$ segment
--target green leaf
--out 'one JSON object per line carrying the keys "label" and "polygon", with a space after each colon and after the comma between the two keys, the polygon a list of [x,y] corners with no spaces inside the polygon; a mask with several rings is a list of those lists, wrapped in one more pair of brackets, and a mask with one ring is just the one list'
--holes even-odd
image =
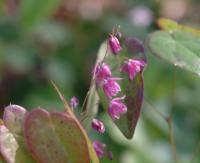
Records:
{"label": "green leaf", "polygon": [[58,112],[54,112],[50,113],[43,109],[35,109],[30,112],[27,116],[25,120],[25,138],[28,146],[31,152],[36,159],[40,162],[45,162],[52,163],[59,162],[88,163],[90,160],[88,151],[87,147],[87,143],[82,132],[74,119],[65,113]]}
{"label": "green leaf", "polygon": [[29,27],[39,22],[43,19],[47,17],[52,15],[55,10],[56,10],[58,6],[60,1],[58,0],[21,0],[20,3],[20,9],[19,11],[20,15],[20,19],[23,26],[28,27]]}
{"label": "green leaf", "polygon": [[159,18],[161,19],[157,19],[159,20],[157,21],[160,28],[166,31],[171,32],[178,30],[181,30],[187,32],[193,33],[195,35],[199,35],[200,37],[200,30],[196,29],[193,28],[188,26],[180,25],[174,21],[169,19],[163,18]]}
{"label": "green leaf", "polygon": [[200,76],[200,37],[188,32],[177,30],[178,31],[169,32],[159,31],[152,33],[149,37],[148,41],[148,45],[150,49],[155,56],[165,60],[179,67],[187,70]]}
{"label": "green leaf", "polygon": [[[124,103],[127,107],[127,111],[125,114],[121,115],[120,119],[117,119],[113,121],[115,124],[124,135],[125,137],[129,139],[133,137],[134,133],[140,113],[141,107],[143,100],[143,81],[142,72],[139,72],[133,80],[130,80],[127,74],[128,73],[120,72],[121,65],[122,66],[127,59],[137,59],[146,62],[146,57],[144,53],[144,48],[142,42],[141,42],[137,39],[133,37],[128,37],[130,38],[126,38],[125,45],[120,53],[115,56],[108,50],[106,50],[107,46],[105,42],[101,47],[99,51],[99,53],[104,54],[107,52],[106,58],[102,57],[100,61],[104,58],[103,62],[108,64],[111,68],[113,76],[116,77],[121,77],[124,79],[120,81],[117,82],[120,84],[121,88],[122,91],[116,96],[121,98],[124,94],[126,96],[124,102]],[[110,101],[106,96],[101,86],[99,86],[98,89],[98,93],[100,98],[100,102],[101,102],[105,110],[108,111],[108,106],[109,108]]]}

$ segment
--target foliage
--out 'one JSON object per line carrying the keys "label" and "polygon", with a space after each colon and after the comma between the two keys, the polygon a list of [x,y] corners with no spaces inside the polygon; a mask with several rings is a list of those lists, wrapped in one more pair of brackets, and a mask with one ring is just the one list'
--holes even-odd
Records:
{"label": "foliage", "polygon": [[[0,104],[3,112],[3,108],[11,103],[15,103],[26,107],[28,112],[39,106],[48,110],[48,112],[63,112],[63,106],[59,101],[49,81],[54,80],[68,99],[72,96],[76,96],[80,97],[80,103],[84,103],[83,111],[79,108],[73,110],[77,118],[86,129],[91,140],[99,139],[101,142],[106,143],[109,148],[113,152],[114,158],[113,162],[120,163],[130,163],[134,162],[141,163],[172,163],[175,159],[182,163],[191,162],[196,163],[200,162],[199,151],[200,125],[199,108],[200,104],[199,97],[200,88],[198,75],[199,73],[198,65],[193,67],[190,61],[194,60],[198,64],[199,56],[199,46],[192,39],[199,40],[199,30],[192,27],[199,26],[199,3],[197,0],[185,1],[173,0],[160,1],[130,0],[120,1],[104,0],[100,1],[66,0],[60,1],[46,0],[42,1],[34,0],[9,0],[0,2]],[[108,35],[112,27],[120,24],[122,36],[132,36],[137,37],[144,41],[149,33],[147,49],[148,68],[146,68],[143,75],[144,85],[144,99],[141,109],[140,118],[135,129],[134,135],[133,139],[127,140],[113,123],[105,110],[102,109],[103,105],[97,106],[96,101],[99,103],[95,90],[95,86],[93,83],[89,94],[84,102],[85,95],[90,85],[91,74],[94,63],[95,55],[100,44]],[[90,122],[97,113],[100,120],[104,121],[106,130],[103,135],[92,131]],[[169,18],[171,14],[178,23],[168,19],[159,19],[158,24],[163,30],[150,33],[158,29],[154,21],[158,17],[163,16]],[[166,49],[169,40],[173,42],[173,46],[177,46],[174,51],[182,52],[178,55],[173,53],[172,48]],[[23,153],[25,144],[17,141],[20,147],[20,153]],[[102,157],[101,162],[105,163],[110,162],[107,157]],[[181,64],[174,66],[177,61],[177,55],[181,60]],[[182,64],[184,68],[190,71],[182,71]],[[148,19],[143,19],[145,14],[147,14]],[[9,131],[3,130],[8,135],[10,135]],[[159,50],[161,46],[164,46],[163,50]],[[184,3],[186,6],[186,11],[184,11]],[[173,36],[177,36],[175,42]],[[142,13],[142,17],[137,13]],[[195,52],[190,50],[195,48]],[[157,61],[157,57],[162,59]],[[179,24],[188,24],[187,26]],[[127,49],[124,45],[123,49]],[[10,138],[14,140],[12,136]]]}

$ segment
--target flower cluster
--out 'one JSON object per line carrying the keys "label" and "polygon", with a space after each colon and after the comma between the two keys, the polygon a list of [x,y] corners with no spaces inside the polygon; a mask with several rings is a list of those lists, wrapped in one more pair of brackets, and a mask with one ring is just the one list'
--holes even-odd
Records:
{"label": "flower cluster", "polygon": [[[106,96],[109,101],[108,109],[108,113],[112,119],[113,121],[119,119],[121,115],[126,113],[127,111],[127,106],[123,103],[123,99],[124,101],[126,97],[125,95],[121,97],[116,97],[121,90],[120,84],[117,82],[125,79],[118,77],[114,77],[112,76],[112,72],[110,67],[109,64],[105,63],[103,61],[97,64],[96,63],[93,73],[94,79],[96,82],[97,90],[100,86],[101,87]],[[133,80],[135,78],[138,73],[142,71],[146,63],[144,61],[133,59],[129,59],[124,62],[124,64],[118,69],[122,72],[128,73],[129,80]],[[119,54],[119,53],[122,49],[119,41],[116,36],[112,35],[109,36],[108,45],[112,53],[115,55]],[[106,145],[101,143],[98,141],[93,141],[93,146],[98,156],[98,157],[102,157],[105,153],[106,150],[107,152],[108,158],[113,159],[113,156],[111,151],[108,152],[106,149]],[[105,132],[105,128],[103,122],[99,120],[94,118],[91,125],[94,130],[100,133],[104,133]]]}

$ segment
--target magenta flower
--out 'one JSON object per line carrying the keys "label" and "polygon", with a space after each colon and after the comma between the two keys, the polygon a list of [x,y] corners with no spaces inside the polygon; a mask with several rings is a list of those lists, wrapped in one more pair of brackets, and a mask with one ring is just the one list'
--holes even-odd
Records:
{"label": "magenta flower", "polygon": [[127,112],[127,108],[126,105],[121,102],[121,101],[125,99],[125,96],[124,96],[120,98],[116,98],[112,100],[109,106],[108,111],[109,114],[113,120],[118,119],[119,119],[121,114],[123,114]]}
{"label": "magenta flower", "polygon": [[105,128],[103,122],[99,120],[94,118],[92,121],[92,125],[91,123],[93,129],[98,132],[100,133],[104,133],[105,132]]}
{"label": "magenta flower", "polygon": [[98,157],[101,158],[104,154],[104,152],[106,145],[101,143],[98,141],[94,141],[93,143],[93,147],[95,150]]}
{"label": "magenta flower", "polygon": [[77,97],[72,97],[70,100],[70,107],[73,109],[77,107],[79,103],[79,101]]}
{"label": "magenta flower", "polygon": [[129,76],[129,79],[132,80],[133,80],[137,73],[141,71],[144,67],[146,64],[145,62],[141,60],[137,60],[129,59],[128,62],[127,62],[122,66],[121,71],[123,72],[127,72]]}
{"label": "magenta flower", "polygon": [[104,81],[103,88],[104,91],[107,97],[110,99],[114,96],[116,96],[118,93],[119,92],[121,91],[120,85],[115,81],[120,80],[122,80],[122,78],[115,77],[111,77]]}
{"label": "magenta flower", "polygon": [[109,65],[108,65],[104,63],[101,65],[96,65],[94,69],[94,74],[97,80],[97,83],[101,85],[103,82],[105,80],[110,77],[111,77],[112,74],[110,69]]}
{"label": "magenta flower", "polygon": [[110,35],[109,38],[108,42],[111,50],[113,52],[111,53],[117,54],[120,50],[121,52],[121,48],[122,49],[119,41],[117,37],[113,35]]}

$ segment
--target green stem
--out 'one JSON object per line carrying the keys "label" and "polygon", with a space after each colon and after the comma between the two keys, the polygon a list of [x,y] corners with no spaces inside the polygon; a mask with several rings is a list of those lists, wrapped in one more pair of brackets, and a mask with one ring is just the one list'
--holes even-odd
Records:
{"label": "green stem", "polygon": [[172,149],[174,159],[175,163],[179,163],[178,155],[177,154],[176,145],[173,132],[172,125],[172,120],[170,115],[166,120],[168,124],[169,137]]}

